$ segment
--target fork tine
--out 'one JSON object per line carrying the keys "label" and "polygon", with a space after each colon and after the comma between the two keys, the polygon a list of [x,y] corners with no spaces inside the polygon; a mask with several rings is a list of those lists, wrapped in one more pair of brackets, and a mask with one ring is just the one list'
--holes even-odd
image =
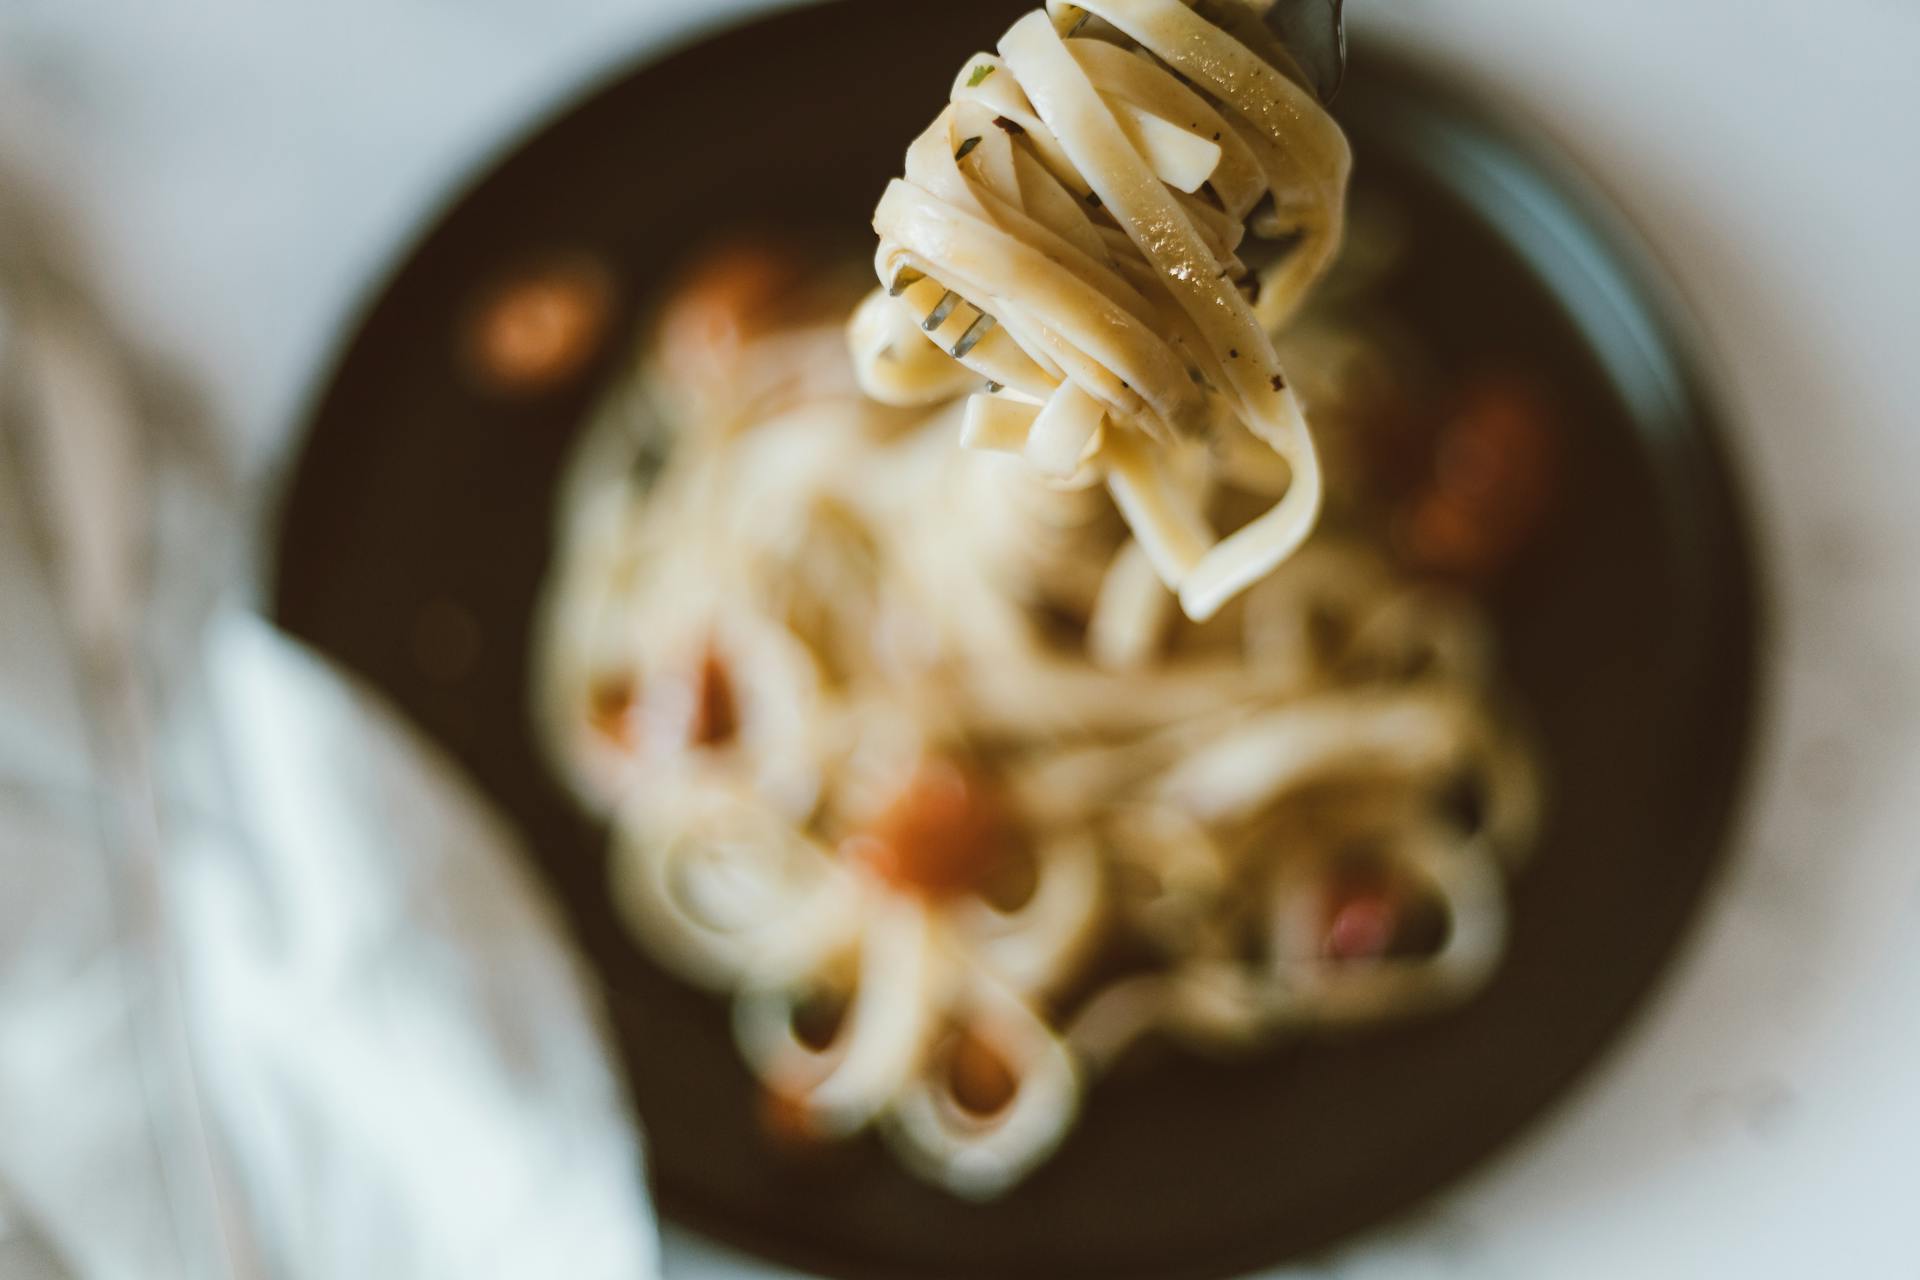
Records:
{"label": "fork tine", "polygon": [[979,316],[955,344],[950,353],[956,359],[964,358],[976,345],[990,333],[997,323],[996,317],[983,312]]}
{"label": "fork tine", "polygon": [[925,320],[923,327],[927,332],[937,331],[947,320],[963,299],[955,292],[947,290]]}

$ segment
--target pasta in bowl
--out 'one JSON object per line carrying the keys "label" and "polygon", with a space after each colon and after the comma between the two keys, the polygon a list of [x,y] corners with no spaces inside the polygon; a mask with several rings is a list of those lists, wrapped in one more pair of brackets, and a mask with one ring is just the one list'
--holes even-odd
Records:
{"label": "pasta in bowl", "polygon": [[[1363,38],[1338,110],[1356,160],[1339,255],[1274,343],[1324,476],[1319,533],[1199,624],[1145,559],[1103,476],[1056,482],[1024,457],[964,448],[966,402],[988,379],[912,333],[957,389],[948,402],[887,408],[862,395],[846,314],[875,284],[864,229],[909,140],[1016,18],[1015,5],[924,6],[905,35],[890,0],[849,0],[788,10],[702,41],[608,83],[488,172],[408,258],[325,384],[280,528],[273,608],[282,623],[393,699],[501,807],[568,922],[602,1000],[664,1215],[735,1245],[824,1275],[1242,1275],[1397,1214],[1512,1138],[1615,1038],[1661,971],[1717,860],[1745,732],[1753,613],[1715,415],[1635,239],[1540,145]],[[981,1024],[987,1000],[928,1001],[918,1069],[844,1141],[806,1101],[870,955],[893,933],[862,924],[779,984],[735,979],[747,924],[808,888],[892,903],[888,863],[848,847],[913,793],[919,758],[980,780],[1006,854],[986,890],[905,897],[976,968],[1013,964],[988,925],[1026,901],[1036,843],[1077,826],[1098,869],[1095,921],[1064,984],[1022,998],[1067,1050],[1076,1085],[1059,1142],[1018,1172],[1003,1100],[1033,1041]],[[1300,756],[1296,785],[1234,784],[1250,809],[1184,813],[1214,795],[1176,764],[1266,742],[1337,700],[1400,724],[1456,726],[1460,751],[1384,760],[1376,786]],[[639,837],[741,830],[782,861],[662,857],[695,914],[676,950],[636,897]],[[704,245],[772,227],[775,272],[740,272],[682,327],[648,319]],[[682,537],[642,535],[649,490],[707,440],[738,506],[689,503]],[[949,490],[924,519],[869,515],[871,454],[903,459],[916,436]],[[836,755],[929,683],[924,715],[917,751],[842,787]],[[1290,478],[1283,457],[1246,491],[1223,469],[1203,487],[1210,537],[1271,510]],[[1211,422],[1161,440],[1127,423],[1156,467],[1217,463]],[[956,1195],[941,1142],[979,1122],[1003,1133]],[[1236,256],[1263,274],[1290,242],[1250,229]],[[717,529],[759,551],[706,560],[679,554]],[[759,341],[826,352],[825,360],[733,358]],[[740,1028],[748,1002],[764,1028],[785,1028],[818,1062]],[[848,685],[871,650],[892,694]],[[1193,719],[1244,700],[1244,733]],[[634,543],[666,547],[680,566],[655,578]],[[558,662],[561,614],[578,657]],[[912,674],[944,645],[936,680]],[[689,607],[657,607],[667,581]],[[1114,37],[1092,21],[1066,39]]]}
{"label": "pasta in bowl", "polygon": [[[1048,475],[999,452],[958,449],[976,408],[959,398],[906,409],[873,402],[837,328],[833,270],[797,274],[791,254],[752,244],[717,251],[669,298],[629,378],[581,449],[549,606],[545,667],[548,737],[579,793],[612,819],[612,891],[639,942],[677,972],[730,998],[738,1050],[762,1083],[764,1121],[783,1141],[828,1142],[874,1127],[908,1168],[964,1198],[1002,1195],[1047,1158],[1072,1126],[1084,1094],[1144,1040],[1237,1055],[1303,1033],[1437,1010],[1472,994],[1500,961],[1507,883],[1531,847],[1540,793],[1529,750],[1504,702],[1487,627],[1463,592],[1406,570],[1367,529],[1346,476],[1328,529],[1205,621],[1184,616],[1110,489]],[[1221,482],[1212,508],[1227,514],[1251,499]]]}

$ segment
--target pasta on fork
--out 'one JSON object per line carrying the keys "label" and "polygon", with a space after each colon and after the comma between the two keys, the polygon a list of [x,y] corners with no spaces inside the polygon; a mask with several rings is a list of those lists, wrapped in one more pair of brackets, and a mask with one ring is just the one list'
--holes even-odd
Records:
{"label": "pasta on fork", "polygon": [[[1268,335],[1295,311],[1339,248],[1350,159],[1346,138],[1312,93],[1287,75],[1278,46],[1257,50],[1264,28],[1230,4],[1211,17],[1181,0],[1096,0],[1031,12],[958,74],[947,109],[909,148],[905,176],[890,183],[875,213],[880,287],[857,309],[851,330],[856,365],[867,393],[891,403],[935,403],[985,379],[969,400],[961,438],[967,447],[1013,453],[1061,485],[1105,485],[1153,569],[1192,620],[1203,621],[1275,568],[1311,534],[1323,499],[1320,466],[1306,419]],[[1239,529],[1216,530],[1208,520],[1209,498],[1223,484],[1271,498],[1271,506]],[[1250,235],[1269,244],[1262,270],[1241,256]]]}

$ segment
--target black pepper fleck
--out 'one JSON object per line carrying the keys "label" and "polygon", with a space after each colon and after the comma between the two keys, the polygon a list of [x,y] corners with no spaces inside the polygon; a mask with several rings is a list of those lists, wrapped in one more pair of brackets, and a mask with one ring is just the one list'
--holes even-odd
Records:
{"label": "black pepper fleck", "polygon": [[1271,378],[1272,389],[1277,392],[1285,391],[1287,385],[1283,376],[1276,375]]}

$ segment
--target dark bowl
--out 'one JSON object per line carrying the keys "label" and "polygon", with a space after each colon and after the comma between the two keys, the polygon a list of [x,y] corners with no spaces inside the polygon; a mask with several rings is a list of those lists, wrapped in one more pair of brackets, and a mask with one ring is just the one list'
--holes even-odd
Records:
{"label": "dark bowl", "polygon": [[[1717,422],[1658,274],[1606,207],[1556,161],[1411,67],[1359,51],[1339,108],[1355,140],[1360,188],[1399,201],[1413,216],[1417,257],[1393,300],[1445,358],[1471,362],[1491,352],[1548,380],[1558,403],[1567,482],[1556,523],[1494,599],[1512,682],[1537,728],[1554,785],[1550,820],[1535,861],[1515,887],[1510,955],[1488,990],[1460,1011],[1413,1025],[1305,1045],[1230,1067],[1172,1055],[1101,1083],[1059,1156],[1002,1202],[970,1206],[911,1179],[871,1143],[801,1161],[765,1140],[720,1005],[665,976],[626,938],[603,893],[604,833],[572,806],[544,765],[530,728],[530,642],[536,592],[549,561],[558,470],[646,301],[694,244],[736,226],[828,233],[859,247],[874,200],[969,51],[989,47],[1016,11],[1006,4],[915,6],[908,24],[896,0],[842,0],[727,32],[615,80],[511,151],[432,227],[366,314],[317,404],[280,525],[273,605],[283,624],[380,688],[462,764],[517,825],[602,985],[666,1212],[727,1241],[817,1271],[864,1276],[1215,1276],[1272,1263],[1383,1221],[1484,1160],[1550,1106],[1623,1030],[1670,958],[1722,852],[1753,715],[1756,615],[1752,568]],[[484,291],[532,263],[597,262],[612,282],[613,330],[599,357],[558,387],[518,397],[493,394],[470,378],[459,335]]]}

